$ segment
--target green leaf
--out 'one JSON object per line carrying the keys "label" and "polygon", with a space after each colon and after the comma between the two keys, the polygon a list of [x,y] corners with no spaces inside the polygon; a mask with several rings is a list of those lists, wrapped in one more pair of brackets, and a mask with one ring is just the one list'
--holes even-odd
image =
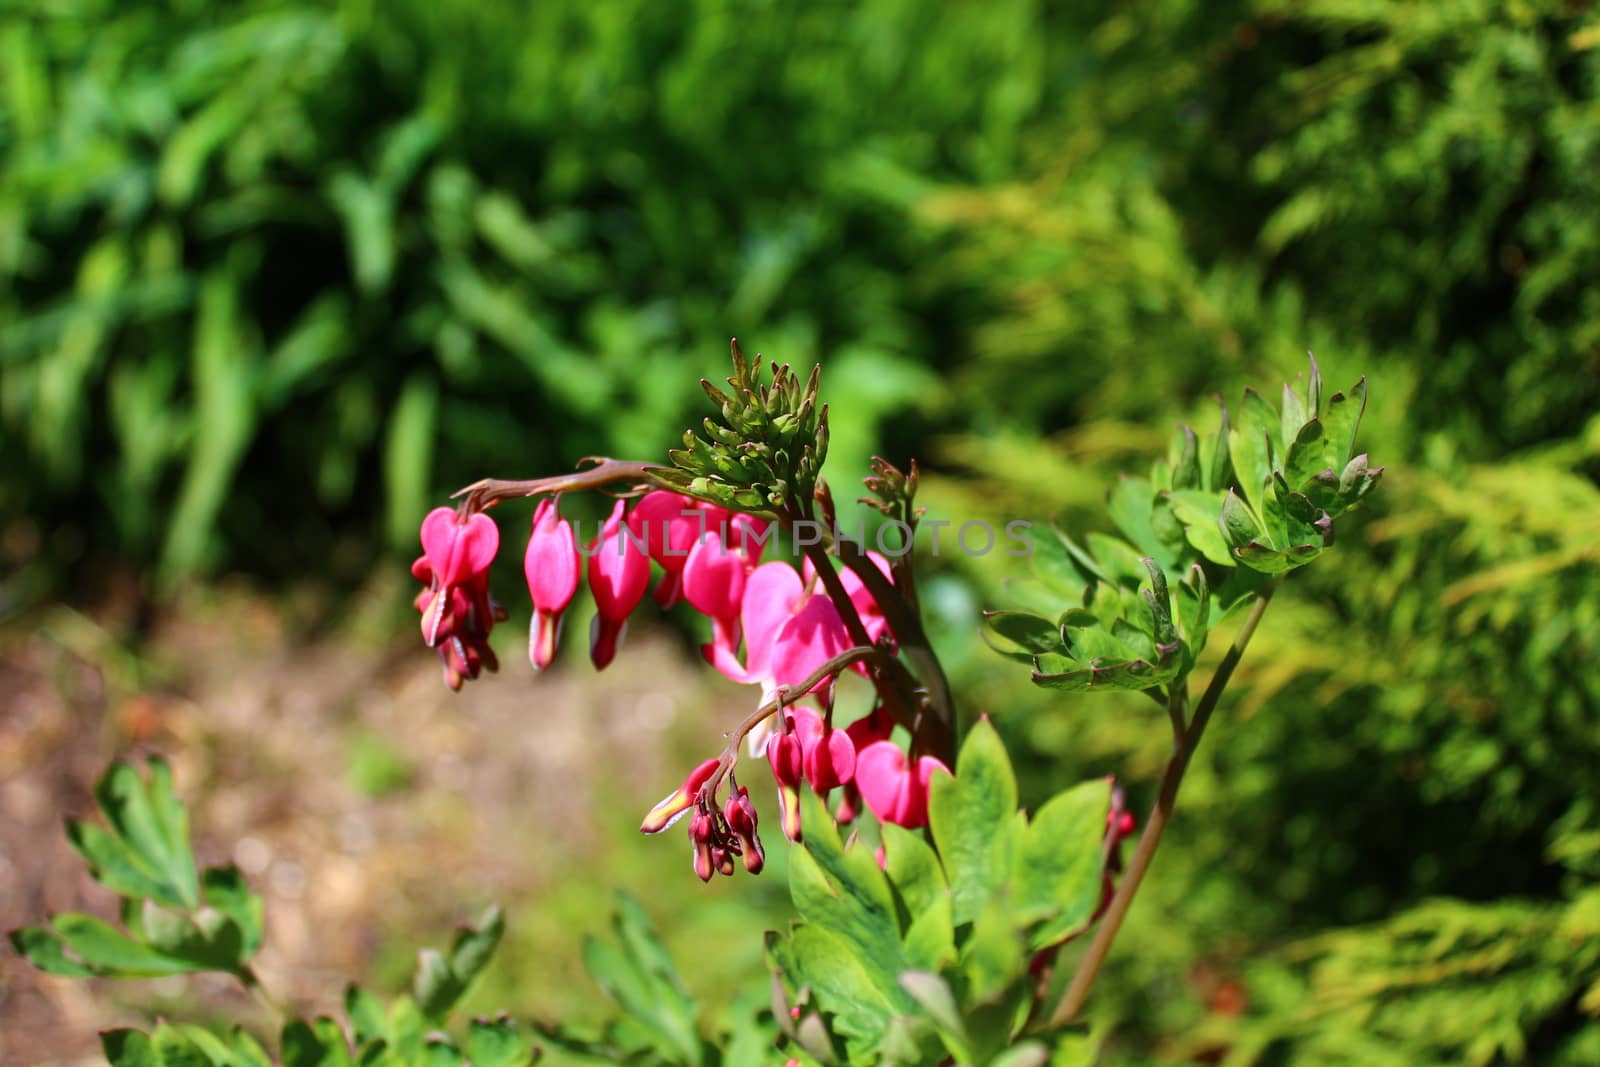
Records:
{"label": "green leaf", "polygon": [[1247,566],[1263,574],[1276,575],[1287,572],[1296,565],[1287,553],[1256,543],[1252,543],[1235,550],[1236,557]]}
{"label": "green leaf", "polygon": [[251,891],[241,872],[231,864],[224,867],[207,868],[201,875],[201,895],[205,905],[218,911],[232,921],[238,929],[242,940],[239,962],[248,961],[260,947],[263,934],[264,919],[262,899]]}
{"label": "green leaf", "polygon": [[450,952],[450,964],[453,971],[463,984],[470,984],[490,961],[503,935],[504,929],[504,914],[499,906],[491,906],[480,918],[476,925],[464,927],[457,931]]}
{"label": "green leaf", "polygon": [[1295,440],[1308,420],[1308,416],[1314,419],[1317,413],[1313,411],[1308,413],[1305,401],[1291,385],[1287,383],[1283,386],[1281,404],[1280,435],[1279,439],[1287,446]]}
{"label": "green leaf", "polygon": [[352,1024],[357,1044],[361,1045],[377,1039],[386,1039],[390,1036],[387,1015],[380,999],[353,983],[346,987],[344,1002],[346,1014]]}
{"label": "green leaf", "polygon": [[1027,957],[1024,953],[1025,942],[1018,935],[1016,917],[1009,894],[1002,892],[985,899],[961,952],[960,965],[967,982],[967,996],[970,1001],[982,1004],[997,1002],[1026,969]]}
{"label": "green leaf", "polygon": [[267,1051],[253,1035],[239,1026],[234,1026],[231,1035],[231,1041],[234,1060],[238,1067],[274,1067]]}
{"label": "green leaf", "polygon": [[1303,425],[1289,445],[1283,473],[1289,485],[1297,489],[1309,482],[1315,475],[1329,466],[1324,460],[1324,426],[1319,420],[1313,419]]}
{"label": "green leaf", "polygon": [[1202,488],[1211,493],[1219,492],[1229,486],[1233,470],[1229,449],[1229,437],[1230,431],[1228,411],[1225,405],[1221,405],[1221,415],[1219,427],[1202,450],[1202,465],[1206,473],[1205,483]]}
{"label": "green leaf", "polygon": [[1224,499],[1219,513],[1218,526],[1224,540],[1231,550],[1235,550],[1264,538],[1266,534],[1254,512],[1230,489]]}
{"label": "green leaf", "polygon": [[470,1023],[466,1043],[466,1050],[473,1067],[526,1067],[535,1060],[536,1051],[525,1035],[520,1032],[515,1023],[505,1016],[494,1020],[476,1019]]}
{"label": "green leaf", "polygon": [[151,901],[145,901],[142,917],[142,931],[150,947],[171,958],[189,963],[196,970],[232,971],[240,962],[242,939],[237,926],[219,912],[209,909],[209,920],[203,929],[192,917],[165,909]]}
{"label": "green leaf", "polygon": [[804,847],[790,851],[789,867],[791,896],[802,919],[833,934],[860,962],[863,969],[889,1003],[901,996],[895,978],[906,965],[901,946],[898,918],[888,882],[869,850],[859,845],[846,851],[840,842],[836,824],[813,793],[807,790],[802,799]]}
{"label": "green leaf", "polygon": [[1238,484],[1258,514],[1262,507],[1266,482],[1275,466],[1274,440],[1278,439],[1281,428],[1279,417],[1268,402],[1252,389],[1246,388],[1240,412],[1240,424],[1229,434],[1229,448]]}
{"label": "green leaf", "polygon": [[97,782],[94,795],[111,828],[111,834],[88,823],[68,822],[68,837],[89,865],[94,876],[113,891],[128,897],[148,897],[175,908],[190,910],[198,905],[198,893],[184,810],[172,793],[170,773],[164,761],[149,760],[149,788],[136,770],[127,764],[113,763]]}
{"label": "green leaf", "polygon": [[431,1036],[425,1044],[420,1061],[421,1067],[458,1067],[464,1062],[461,1053],[447,1036]]}
{"label": "green leaf", "polygon": [[1139,553],[1154,553],[1159,547],[1152,523],[1152,508],[1156,493],[1155,487],[1145,479],[1121,475],[1107,500],[1107,510],[1118,529]]}
{"label": "green leaf", "polygon": [[938,776],[930,783],[929,824],[951,887],[954,921],[957,926],[975,919],[986,900],[1000,890],[1010,878],[1015,858],[1015,815],[1018,806],[1016,780],[1002,741],[986,717],[972,727],[959,753],[955,777]]}
{"label": "green leaf", "polygon": [[1031,945],[1037,951],[1081,930],[1091,918],[1101,893],[1102,846],[1111,797],[1111,781],[1103,779],[1084,782],[1054,797],[1038,810],[1024,835],[1017,868],[1016,906],[1026,921],[1044,923],[1032,934]]}
{"label": "green leaf", "polygon": [[152,1045],[160,1057],[164,1067],[230,1067],[231,1054],[223,1042],[199,1027],[172,1025],[159,1022],[152,1036]]}
{"label": "green leaf", "polygon": [[409,548],[416,535],[416,516],[426,511],[439,405],[439,383],[430,375],[417,371],[407,380],[390,414],[383,454],[387,535],[390,545]]}
{"label": "green leaf", "polygon": [[1008,648],[989,642],[995,650],[1025,662],[1040,652],[1060,652],[1064,650],[1058,628],[1050,620],[1021,611],[985,611],[983,617],[987,629],[1015,648]]}
{"label": "green leaf", "polygon": [[936,898],[922,911],[915,913],[904,939],[904,957],[908,966],[929,970],[940,970],[957,959],[951,897],[947,893]]}
{"label": "green leaf", "polygon": [[68,913],[52,917],[51,924],[61,936],[68,950],[98,974],[113,977],[153,977],[189,973],[202,968],[183,960],[173,958],[131,939],[102,920],[88,915]]}
{"label": "green leaf", "polygon": [[304,1019],[291,1019],[283,1025],[283,1036],[278,1047],[283,1058],[283,1067],[334,1067],[339,1061],[333,1057],[333,1050],[324,1047],[322,1041]]}
{"label": "green leaf", "polygon": [[434,949],[424,949],[419,952],[417,965],[413,978],[413,995],[421,1012],[431,1019],[442,1019],[449,1011],[465,989],[452,971],[449,963],[441,951]]}
{"label": "green leaf", "polygon": [[1174,514],[1182,525],[1189,544],[1204,557],[1212,562],[1229,566],[1235,565],[1218,523],[1223,502],[1223,493],[1211,491],[1206,492],[1185,490],[1169,492],[1168,497]]}
{"label": "green leaf", "polygon": [[120,837],[90,823],[68,820],[66,830],[69,841],[89,867],[91,875],[103,886],[125,897],[136,899],[151,898],[173,907],[183,908],[183,903],[177,890],[165,881],[146,859],[138,854]]}
{"label": "green leaf", "polygon": [[139,1031],[131,1029],[113,1029],[100,1034],[103,1053],[110,1067],[163,1067],[161,1057],[155,1050],[150,1037]]}
{"label": "green leaf", "polygon": [[1044,1067],[1050,1061],[1051,1055],[1049,1048],[1042,1043],[1029,1041],[1012,1046],[989,1061],[989,1067]]}
{"label": "green leaf", "polygon": [[[842,937],[816,924],[805,923],[795,926],[790,936],[795,981],[812,989],[820,1008],[834,1016],[834,1027],[843,1037],[856,1039],[863,1051],[871,1051],[881,1042],[891,1016],[912,1010],[912,1004],[906,992],[897,984],[899,969],[886,975],[871,964]],[[802,854],[802,850],[794,850],[796,859]]]}
{"label": "green leaf", "polygon": [[886,872],[892,888],[898,895],[909,917],[913,921],[941,900],[948,899],[948,885],[936,854],[919,833],[891,823],[883,823],[880,828],[886,863]]}
{"label": "green leaf", "polygon": [[10,931],[9,939],[14,949],[32,965],[45,973],[63,977],[83,978],[95,976],[96,971],[65,956],[63,941],[52,931],[39,927],[29,927]]}
{"label": "green leaf", "polygon": [[1164,650],[1176,645],[1179,639],[1171,614],[1171,599],[1164,571],[1154,559],[1146,558],[1143,562],[1150,577],[1150,587],[1141,591],[1150,612],[1152,626],[1150,633],[1159,649]]}
{"label": "green leaf", "polygon": [[1193,564],[1179,587],[1179,618],[1185,640],[1192,654],[1197,656],[1205,646],[1210,624],[1211,607],[1208,582],[1203,569],[1199,564]]}
{"label": "green leaf", "polygon": [[1197,437],[1192,428],[1185,425],[1179,427],[1170,447],[1168,461],[1171,467],[1171,481],[1166,488],[1183,490],[1200,488],[1201,483],[1201,468]]}
{"label": "green leaf", "polygon": [[1363,415],[1367,397],[1366,378],[1362,377],[1351,389],[1349,394],[1335,393],[1329,400],[1327,413],[1323,420],[1324,427],[1322,467],[1341,470],[1354,454],[1359,425]]}
{"label": "green leaf", "polygon": [[960,1063],[972,1063],[975,1059],[973,1045],[967,1031],[960,1007],[947,982],[937,974],[924,971],[908,971],[900,976],[900,982],[934,1024],[947,1051]]}

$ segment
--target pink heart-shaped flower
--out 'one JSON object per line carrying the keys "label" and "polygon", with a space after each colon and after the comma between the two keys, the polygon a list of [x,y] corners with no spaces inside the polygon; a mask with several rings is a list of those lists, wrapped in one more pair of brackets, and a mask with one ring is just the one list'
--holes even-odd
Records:
{"label": "pink heart-shaped flower", "polygon": [[913,765],[902,750],[891,741],[878,741],[864,747],[856,755],[855,784],[867,806],[880,820],[915,829],[926,825],[930,779],[935,772],[951,773],[942,762],[931,756],[920,756]]}

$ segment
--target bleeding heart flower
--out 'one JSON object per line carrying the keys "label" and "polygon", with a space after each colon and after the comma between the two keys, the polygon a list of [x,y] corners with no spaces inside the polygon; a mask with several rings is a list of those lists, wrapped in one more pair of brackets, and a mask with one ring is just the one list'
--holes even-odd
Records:
{"label": "bleeding heart flower", "polygon": [[452,507],[438,507],[429,512],[421,525],[420,536],[424,557],[413,569],[416,574],[421,563],[425,562],[430,582],[430,595],[422,609],[422,631],[426,642],[431,648],[438,643],[450,602],[449,591],[469,584],[485,573],[495,557],[499,543],[498,526],[486,515],[475,512],[463,520]]}
{"label": "bleeding heart flower", "polygon": [[745,867],[749,874],[759,874],[764,866],[764,850],[757,832],[757,813],[746,786],[739,786],[730,795],[724,806],[724,817],[732,834],[737,838]]}
{"label": "bleeding heart flower", "polygon": [[682,574],[690,552],[702,534],[709,530],[720,531],[727,525],[727,511],[666,490],[656,490],[643,495],[628,516],[629,527],[652,559],[664,569],[653,595],[657,605],[664,609],[674,606],[682,595]]}
{"label": "bleeding heart flower", "polygon": [[790,728],[773,736],[766,746],[766,754],[779,790],[781,826],[785,835],[791,842],[800,843],[802,839],[801,815],[799,805],[799,788],[804,776],[803,749],[798,737],[792,731],[792,718],[786,716]]}
{"label": "bleeding heart flower", "polygon": [[718,533],[707,531],[691,551],[682,574],[683,595],[694,608],[709,617],[713,624],[713,644],[732,650],[739,642],[740,618],[750,565],[742,552],[726,545]]}
{"label": "bleeding heart flower", "polygon": [[639,829],[647,834],[659,833],[672,825],[695,804],[699,792],[720,764],[720,759],[713,758],[703,762],[691,772],[680,787],[655,805],[647,814]]}
{"label": "bleeding heart flower", "polygon": [[913,765],[902,750],[892,742],[884,740],[871,743],[856,754],[855,783],[866,805],[881,820],[914,829],[926,826],[929,786],[932,775],[937,772],[950,773],[947,766],[932,756],[920,756]]}
{"label": "bleeding heart flower", "polygon": [[588,559],[588,581],[596,603],[597,610],[591,634],[591,658],[597,669],[603,669],[614,659],[627,619],[643,597],[650,579],[650,560],[640,543],[623,524],[624,502],[619,500],[605,523]]}
{"label": "bleeding heart flower", "polygon": [[855,773],[856,749],[846,731],[833,728],[819,713],[807,707],[795,707],[790,715],[795,734],[800,740],[802,751],[802,764],[806,778],[815,792],[825,800],[831,790],[851,781]]}
{"label": "bleeding heart flower", "polygon": [[549,498],[540,502],[536,510],[524,561],[524,570],[534,610],[530,631],[529,650],[530,660],[536,668],[547,668],[553,661],[562,614],[570,604],[580,581],[581,561],[572,524],[560,517],[558,499]]}
{"label": "bleeding heart flower", "polygon": [[[806,600],[802,607],[779,630],[771,654],[771,674],[773,682],[780,687],[791,687],[800,685],[829,659],[851,646],[850,638],[836,607],[826,596],[816,595]],[[831,679],[824,679],[812,688],[826,692],[831,685]]]}

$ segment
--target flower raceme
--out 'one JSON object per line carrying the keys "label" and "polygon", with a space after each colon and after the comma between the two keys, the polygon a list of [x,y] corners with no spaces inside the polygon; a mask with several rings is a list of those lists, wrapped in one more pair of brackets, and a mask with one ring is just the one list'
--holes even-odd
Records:
{"label": "flower raceme", "polygon": [[[764,520],[658,489],[632,503],[618,499],[596,537],[585,545],[560,511],[558,494],[541,499],[534,513],[522,564],[533,610],[528,659],[537,670],[554,663],[563,616],[585,583],[596,605],[589,652],[597,669],[614,661],[629,618],[650,589],[652,568],[660,568],[652,599],[665,608],[684,601],[710,621],[711,641],[702,647],[706,661],[731,680],[760,687],[759,704],[781,708],[750,731],[751,756],[765,758],[775,778],[786,837],[800,841],[799,790],[807,784],[823,799],[842,789],[836,818],[849,823],[866,807],[880,819],[915,828],[927,822],[927,780],[946,766],[928,756],[910,760],[890,739],[894,721],[881,707],[846,728],[832,725],[833,675],[825,674],[803,693],[798,688],[854,643],[836,602],[826,593],[809,557],[800,568],[785,561],[760,562],[770,528]],[[485,513],[441,507],[427,514],[420,532],[423,553],[411,570],[427,586],[416,599],[426,642],[440,652],[451,689],[497,667],[488,632],[508,615],[489,595],[488,571],[499,548],[499,528]],[[751,874],[765,866],[754,801],[730,774],[735,759],[727,755],[700,763],[679,788],[648,812],[640,830],[657,834],[687,814],[695,871],[703,878],[734,872],[737,857]],[[844,568],[838,582],[867,635],[881,650],[892,655],[895,640],[874,597],[855,573]],[[723,804],[713,796],[726,772],[730,789]],[[868,553],[878,570],[893,581],[886,559]]]}

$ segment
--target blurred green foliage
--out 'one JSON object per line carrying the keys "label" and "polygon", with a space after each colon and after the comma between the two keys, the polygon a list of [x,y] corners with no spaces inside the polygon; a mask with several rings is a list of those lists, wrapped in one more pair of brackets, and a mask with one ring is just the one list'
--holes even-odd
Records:
{"label": "blurred green foliage", "polygon": [[[1186,784],[1178,818],[1096,995],[1116,1063],[1216,1055],[1260,1063],[1588,1063],[1598,1043],[1593,914],[1600,818],[1600,577],[1600,288],[1600,22],[1569,3],[1168,0],[1140,5],[861,5],[691,4],[141,4],[57,0],[9,7],[0,22],[0,502],[5,558],[47,577],[85,557],[158,567],[168,580],[224,563],[331,577],[369,567],[374,544],[404,544],[436,491],[485,475],[539,474],[591,452],[660,456],[701,404],[691,379],[720,371],[726,336],[802,366],[826,356],[836,486],[876,447],[943,467],[923,488],[937,515],[1097,521],[1109,473],[1161,455],[1172,420],[1213,427],[1212,394],[1296,370],[1313,347],[1332,381],[1372,380],[1363,444],[1390,467],[1385,490],[1333,550],[1339,564],[1295,576],[1278,597]],[[1040,693],[976,643],[971,608],[1004,605],[1004,557],[954,560],[926,591],[970,710],[990,709],[1013,745],[1026,804],[1083,775],[1114,772],[1147,799],[1168,733],[1158,708]],[[44,589],[39,578],[0,585],[0,613]]]}

